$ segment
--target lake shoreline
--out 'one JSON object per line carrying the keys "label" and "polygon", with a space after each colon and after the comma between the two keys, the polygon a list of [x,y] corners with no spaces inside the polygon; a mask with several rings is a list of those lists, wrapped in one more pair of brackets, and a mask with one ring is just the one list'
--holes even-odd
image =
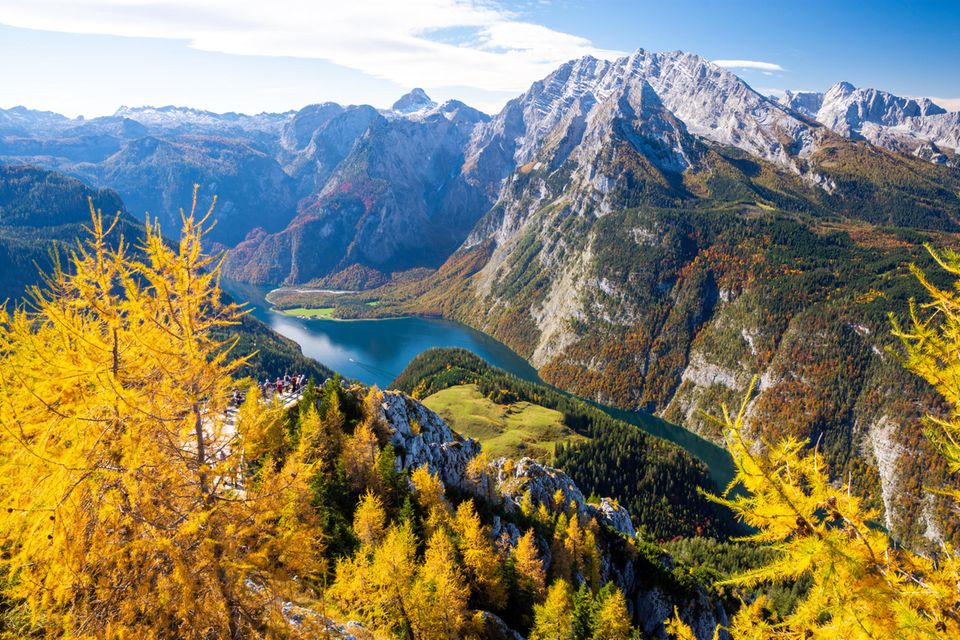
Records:
{"label": "lake shoreline", "polygon": [[629,423],[647,433],[677,445],[705,464],[719,491],[723,491],[733,475],[732,461],[725,449],[685,428],[643,411],[632,411],[609,406],[556,387],[542,380],[537,370],[524,358],[488,334],[459,322],[439,317],[412,315],[366,318],[302,317],[285,313],[266,301],[267,292],[260,288],[240,283],[225,283],[228,293],[247,303],[255,315],[276,331],[297,343],[305,355],[350,378],[387,388],[413,358],[430,348],[458,347],[469,350],[492,365],[524,380],[537,383],[588,403],[616,419]]}

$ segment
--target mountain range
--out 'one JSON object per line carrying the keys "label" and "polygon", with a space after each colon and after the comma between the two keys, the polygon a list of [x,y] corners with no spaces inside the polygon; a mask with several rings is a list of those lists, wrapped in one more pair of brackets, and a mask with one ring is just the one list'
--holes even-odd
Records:
{"label": "mountain range", "polygon": [[939,409],[932,391],[904,373],[888,350],[888,313],[902,313],[910,297],[923,294],[903,267],[909,262],[933,265],[921,246],[954,244],[960,228],[960,116],[932,103],[839,83],[826,92],[763,96],[734,74],[692,53],[639,51],[612,62],[588,57],[567,62],[491,117],[456,100],[437,105],[420,89],[403,96],[389,109],[325,103],[282,114],[215,114],[177,107],[121,109],[113,116],[82,121],[20,108],[0,112],[0,161],[38,164],[117,191],[132,211],[151,210],[172,233],[180,222],[176,208],[199,181],[203,195],[220,194],[214,239],[230,249],[224,268],[229,277],[257,284],[308,284],[361,291],[335,300],[291,290],[272,297],[278,305],[336,306],[341,317],[417,313],[455,318],[493,335],[530,360],[548,382],[602,402],[656,412],[711,439],[720,435],[703,414],[740,401],[754,375],[760,375],[759,392],[750,405],[751,424],[773,438],[790,434],[821,446],[835,474],[848,477],[884,514],[885,524],[899,539],[940,541],[960,534],[943,526],[944,503],[930,490],[944,478],[920,433],[919,416]]}
{"label": "mountain range", "polygon": [[955,155],[960,143],[960,113],[947,111],[926,98],[905,98],[874,89],[858,88],[847,82],[839,82],[824,93],[802,92],[786,92],[781,101],[786,106],[813,119],[840,134],[855,139],[867,140],[879,146],[908,153],[940,164],[956,162]]}
{"label": "mountain range", "polygon": [[251,115],[220,114],[180,107],[121,107],[114,115],[86,120],[20,108],[0,110],[0,161],[30,163],[62,171],[96,187],[114,188],[137,216],[148,210],[174,231],[179,221],[178,207],[199,182],[202,196],[220,195],[217,217],[222,221],[211,238],[234,250],[226,268],[234,278],[267,284],[333,281],[374,284],[387,280],[394,272],[420,267],[436,268],[455,251],[501,196],[509,175],[531,168],[548,153],[550,166],[559,166],[575,148],[600,142],[581,138],[588,125],[599,131],[620,110],[628,93],[645,97],[643,118],[661,112],[658,132],[645,153],[665,169],[682,172],[698,159],[690,143],[736,148],[831,194],[838,178],[814,160],[819,150],[832,146],[837,136],[920,157],[932,163],[954,166],[960,144],[960,114],[948,112],[926,99],[914,100],[840,82],[824,94],[789,92],[778,100],[760,94],[732,73],[696,55],[682,52],[656,53],[641,50],[613,62],[588,57],[568,62],[492,117],[455,100],[439,105],[415,88],[388,109],[323,103],[284,113]]}

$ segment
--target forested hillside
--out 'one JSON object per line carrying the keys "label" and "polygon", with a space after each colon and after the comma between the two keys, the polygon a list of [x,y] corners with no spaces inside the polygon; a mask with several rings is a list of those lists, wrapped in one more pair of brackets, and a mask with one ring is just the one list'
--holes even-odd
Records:
{"label": "forested hillside", "polygon": [[546,381],[581,395],[624,408],[643,408],[719,442],[720,431],[702,416],[742,397],[753,375],[761,375],[760,392],[747,417],[775,438],[791,435],[819,445],[837,476],[846,478],[884,512],[886,526],[904,540],[954,538],[958,532],[946,518],[945,503],[924,489],[944,482],[943,465],[926,463],[934,456],[916,424],[923,412],[938,410],[939,401],[927,386],[906,374],[886,350],[893,342],[887,313],[904,314],[909,298],[923,293],[905,266],[914,261],[927,269],[934,263],[922,245],[951,246],[960,209],[957,171],[858,144],[838,140],[812,159],[838,186],[831,195],[762,162],[725,149],[704,150],[704,167],[679,174],[653,169],[638,152],[620,146],[616,162],[603,171],[617,180],[602,192],[571,177],[581,170],[567,163],[514,175],[501,201],[479,226],[474,240],[429,277],[416,282],[401,282],[352,296],[325,297],[294,292],[273,294],[278,306],[333,306],[342,317],[427,313],[457,319],[492,334],[532,362]]}
{"label": "forested hillside", "polygon": [[426,398],[439,391],[457,385],[474,383],[486,397],[501,403],[524,401],[561,412],[564,424],[587,440],[557,446],[552,460],[554,465],[568,474],[587,493],[613,497],[629,510],[640,529],[661,540],[682,536],[700,535],[727,537],[738,530],[728,513],[712,504],[703,494],[718,492],[703,465],[679,447],[644,433],[632,425],[616,420],[582,401],[544,386],[524,381],[491,366],[470,352],[460,349],[435,349],[419,354],[391,385],[418,398]]}
{"label": "forested hillside", "polygon": [[53,172],[25,165],[0,166],[0,300],[21,297],[27,286],[38,283],[38,270],[49,272],[52,266],[52,254],[62,259],[84,233],[83,225],[90,223],[90,203],[111,215],[121,215],[119,230],[135,238],[139,231],[135,222],[124,210],[123,204],[114,191],[90,189],[78,180]]}

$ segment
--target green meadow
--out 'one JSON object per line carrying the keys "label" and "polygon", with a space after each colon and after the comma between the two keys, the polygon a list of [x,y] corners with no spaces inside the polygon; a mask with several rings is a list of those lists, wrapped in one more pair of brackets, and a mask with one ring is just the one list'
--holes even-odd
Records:
{"label": "green meadow", "polygon": [[453,429],[463,435],[477,439],[485,451],[493,458],[504,456],[515,458],[527,456],[543,461],[549,461],[556,443],[586,440],[563,423],[563,415],[557,411],[524,401],[503,405],[495,403],[481,393],[476,384],[466,384],[447,388],[426,398],[423,403],[444,418]]}

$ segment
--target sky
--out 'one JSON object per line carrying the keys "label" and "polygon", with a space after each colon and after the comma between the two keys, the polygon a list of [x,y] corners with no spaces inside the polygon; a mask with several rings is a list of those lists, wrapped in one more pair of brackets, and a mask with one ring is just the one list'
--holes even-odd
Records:
{"label": "sky", "polygon": [[735,72],[761,93],[774,94],[787,90],[825,90],[839,80],[909,96],[929,96],[950,110],[960,110],[960,0],[909,2],[882,0],[863,2],[696,0],[398,0],[377,2],[361,0],[0,0],[0,108],[21,106],[89,117],[111,114],[120,106],[181,105],[221,112],[287,111],[323,101],[386,107],[412,87],[423,87],[436,101],[457,98],[491,114],[563,62],[585,55],[612,59],[641,48],[653,51],[681,50],[696,53]]}

